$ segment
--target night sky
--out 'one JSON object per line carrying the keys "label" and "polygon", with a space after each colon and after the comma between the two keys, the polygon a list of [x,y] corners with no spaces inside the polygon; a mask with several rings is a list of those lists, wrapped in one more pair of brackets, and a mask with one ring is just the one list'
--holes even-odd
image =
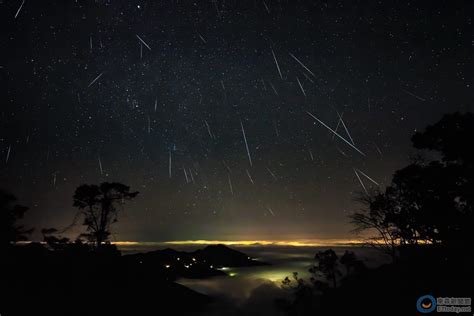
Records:
{"label": "night sky", "polygon": [[[357,175],[368,189],[375,186],[362,172],[383,186],[389,183],[394,170],[407,164],[412,153],[410,138],[413,133],[440,119],[443,113],[472,110],[472,1],[273,1],[269,0],[163,1],[64,1],[4,0],[0,2],[1,35],[0,48],[1,105],[0,110],[0,186],[18,196],[20,202],[30,207],[24,222],[38,229],[70,225],[76,211],[72,206],[72,194],[79,184],[119,181],[141,192],[136,200],[127,204],[114,228],[113,240],[157,241],[193,239],[248,240],[259,239],[352,238],[347,214],[358,207],[353,200],[356,192],[363,190]],[[309,115],[307,111],[339,134],[342,140]],[[79,233],[80,226],[69,233]]]}

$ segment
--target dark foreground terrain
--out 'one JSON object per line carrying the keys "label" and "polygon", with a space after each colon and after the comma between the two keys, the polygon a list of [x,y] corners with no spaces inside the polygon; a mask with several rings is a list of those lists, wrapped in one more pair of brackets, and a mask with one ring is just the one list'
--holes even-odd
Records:
{"label": "dark foreground terrain", "polygon": [[466,258],[463,249],[451,250],[427,246],[415,246],[402,249],[400,259],[395,262],[372,269],[365,269],[347,276],[342,276],[336,288],[318,282],[314,285],[297,286],[293,283],[293,299],[276,301],[280,309],[285,311],[286,315],[424,315],[417,311],[416,304],[419,297],[430,294],[434,297],[473,297],[474,266],[471,259]]}
{"label": "dark foreground terrain", "polygon": [[463,257],[461,249],[454,252],[430,247],[407,248],[396,262],[372,269],[364,268],[349,274],[341,265],[336,287],[324,282],[290,282],[290,286],[275,292],[275,288],[258,288],[260,297],[266,297],[266,301],[248,300],[245,306],[222,302],[215,298],[198,293],[174,282],[178,278],[205,278],[225,274],[220,267],[263,265],[245,254],[221,245],[211,246],[192,252],[184,252],[167,249],[124,256],[113,246],[104,247],[101,251],[93,251],[83,244],[72,244],[60,250],[51,250],[40,244],[11,247],[2,261],[2,292],[0,304],[2,315],[223,315],[422,315],[416,311],[416,301],[420,296],[428,294],[438,297],[472,297],[473,271],[472,261]]}
{"label": "dark foreground terrain", "polygon": [[191,290],[174,282],[178,277],[200,278],[226,274],[218,268],[225,266],[249,266],[266,264],[253,260],[245,254],[221,245],[211,246],[192,252],[183,252],[167,249],[138,254],[122,256],[114,246],[108,246],[99,251],[94,251],[84,244],[72,244],[53,251],[40,244],[11,247],[2,261],[2,292],[0,304],[1,315],[29,315],[33,314],[50,315],[110,315],[121,314],[144,315],[152,311],[156,315],[203,314],[208,304],[212,302],[211,298]]}

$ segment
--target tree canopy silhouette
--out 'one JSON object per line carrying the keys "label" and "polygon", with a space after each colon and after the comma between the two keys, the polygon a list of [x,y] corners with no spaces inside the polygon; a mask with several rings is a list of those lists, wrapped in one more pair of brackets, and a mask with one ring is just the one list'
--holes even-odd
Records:
{"label": "tree canopy silhouette", "polygon": [[365,207],[350,216],[358,231],[372,230],[378,233],[373,237],[379,241],[372,244],[385,250],[394,256],[396,247],[401,244],[415,244],[427,242],[448,247],[472,246],[473,242],[470,233],[471,226],[473,222],[474,176],[474,155],[472,149],[468,145],[474,132],[474,115],[470,113],[456,113],[445,115],[440,121],[433,125],[428,126],[424,132],[417,133],[411,138],[415,148],[427,151],[435,157],[430,160],[424,159],[419,159],[406,167],[395,172],[391,183],[384,192],[374,191],[368,194],[362,194],[359,199]]}
{"label": "tree canopy silhouette", "polygon": [[332,282],[333,287],[336,288],[337,286],[337,279],[340,275],[341,277],[341,273],[338,269],[338,257],[332,248],[325,251],[321,251],[315,254],[316,265],[315,265],[308,270],[316,276],[319,274],[325,277],[328,281]]}
{"label": "tree canopy silhouette", "polygon": [[427,126],[425,131],[421,133],[417,133],[412,137],[412,141],[415,148],[419,149],[435,151],[442,155],[442,161],[449,164],[467,165],[472,168],[474,161],[474,152],[469,144],[472,140],[472,135],[474,135],[474,113],[462,113],[456,112],[451,114],[445,114],[440,121],[432,125]]}
{"label": "tree canopy silhouette", "polygon": [[354,273],[358,273],[365,269],[366,269],[365,265],[363,261],[358,259],[355,254],[354,252],[346,250],[340,259],[340,263],[345,266],[346,272],[346,276],[350,275]]}
{"label": "tree canopy silhouette", "polygon": [[78,207],[80,214],[85,218],[83,223],[87,228],[87,233],[83,235],[86,237],[98,247],[108,240],[110,233],[110,225],[118,220],[118,216],[119,208],[122,207],[126,200],[131,200],[137,196],[139,192],[130,192],[130,188],[124,184],[104,182],[100,186],[96,185],[82,185],[77,188],[73,197],[74,201],[73,206]]}
{"label": "tree canopy silhouette", "polygon": [[[276,299],[276,305],[288,315],[311,315],[324,314],[319,312],[324,304],[324,298],[333,293],[337,293],[349,279],[360,276],[366,269],[364,262],[358,258],[354,252],[346,250],[340,258],[333,249],[326,249],[328,250],[316,252],[315,257],[315,264],[307,270],[311,273],[310,282],[303,278],[299,277],[298,272],[293,272],[292,277],[286,277],[281,283],[282,288],[291,294],[289,297]],[[344,276],[340,269],[344,264],[346,272]]]}
{"label": "tree canopy silhouette", "polygon": [[16,204],[17,198],[13,195],[8,193],[0,189],[0,243],[1,243],[0,247],[3,249],[9,246],[10,244],[18,241],[27,240],[28,236],[34,229],[25,229],[24,226],[16,224],[18,220],[23,218],[24,214],[29,208],[24,206]]}

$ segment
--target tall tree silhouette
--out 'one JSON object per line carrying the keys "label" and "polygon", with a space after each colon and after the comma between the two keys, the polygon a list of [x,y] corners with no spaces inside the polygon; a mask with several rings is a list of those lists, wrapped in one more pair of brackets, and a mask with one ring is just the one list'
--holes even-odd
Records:
{"label": "tall tree silhouette", "polygon": [[28,236],[34,230],[32,229],[26,230],[22,225],[18,225],[17,222],[19,219],[23,218],[24,214],[28,209],[28,207],[16,204],[17,198],[13,195],[6,192],[0,189],[0,246],[3,250],[12,243],[18,241],[27,240]]}
{"label": "tall tree silhouette", "polygon": [[394,209],[389,205],[391,201],[385,197],[383,193],[377,190],[366,193],[360,193],[356,199],[356,201],[362,204],[362,208],[349,216],[352,222],[355,226],[354,232],[357,233],[368,231],[369,235],[365,239],[366,243],[392,257],[393,261],[397,258],[398,234],[398,228],[392,219],[397,216],[393,213]]}
{"label": "tall tree silhouette", "polygon": [[415,148],[428,151],[430,155],[435,157],[430,160],[419,159],[406,167],[395,172],[391,185],[386,188],[384,192],[374,192],[359,199],[365,207],[351,215],[352,222],[356,225],[356,230],[374,230],[379,233],[375,237],[384,242],[379,244],[393,251],[396,246],[402,244],[415,244],[427,242],[453,248],[461,246],[471,247],[473,243],[470,232],[473,221],[474,191],[474,153],[468,145],[474,132],[474,115],[470,113],[456,113],[445,115],[439,122],[426,128],[425,132],[417,133],[411,138]]}
{"label": "tall tree silhouette", "polygon": [[[442,119],[433,125],[428,126],[424,132],[415,134],[412,139],[415,148],[434,152],[442,157],[420,167],[420,173],[425,181],[422,183],[426,198],[420,208],[424,211],[421,215],[426,222],[421,231],[430,240],[450,246],[462,245],[473,248],[473,239],[470,232],[474,218],[473,214],[474,202],[474,152],[470,145],[474,131],[474,113],[456,113],[444,115]],[[419,179],[411,179],[407,171],[399,174],[395,181],[402,182],[406,179],[415,181]]]}
{"label": "tall tree silhouette", "polygon": [[308,270],[317,276],[319,274],[325,277],[328,281],[332,282],[334,288],[338,287],[337,286],[337,278],[342,275],[338,269],[338,257],[332,248],[327,250],[318,252],[315,256],[316,264]]}
{"label": "tall tree silhouette", "polygon": [[108,240],[110,233],[110,225],[118,220],[119,206],[122,206],[126,200],[131,200],[137,196],[139,192],[131,192],[129,187],[120,183],[113,183],[103,182],[100,186],[94,185],[82,185],[77,188],[73,197],[74,201],[73,206],[78,207],[80,213],[85,218],[83,223],[87,228],[88,233],[84,235],[98,247]]}

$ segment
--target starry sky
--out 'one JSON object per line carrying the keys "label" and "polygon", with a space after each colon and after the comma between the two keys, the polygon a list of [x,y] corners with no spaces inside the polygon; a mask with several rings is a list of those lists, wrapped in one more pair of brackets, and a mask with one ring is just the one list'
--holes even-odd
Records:
{"label": "starry sky", "polygon": [[[113,230],[113,240],[157,241],[195,239],[245,240],[260,239],[351,238],[347,214],[357,208],[353,196],[363,189],[357,175],[365,186],[388,185],[394,171],[408,163],[412,154],[410,136],[450,111],[472,111],[472,1],[335,1],[271,0],[139,1],[131,0],[61,1],[1,0],[0,5],[1,32],[0,51],[0,186],[16,195],[21,203],[30,207],[24,223],[37,228],[68,226],[73,218],[72,195],[79,184],[119,181],[141,192],[136,200],[127,204]],[[69,233],[81,231],[79,226]]]}

